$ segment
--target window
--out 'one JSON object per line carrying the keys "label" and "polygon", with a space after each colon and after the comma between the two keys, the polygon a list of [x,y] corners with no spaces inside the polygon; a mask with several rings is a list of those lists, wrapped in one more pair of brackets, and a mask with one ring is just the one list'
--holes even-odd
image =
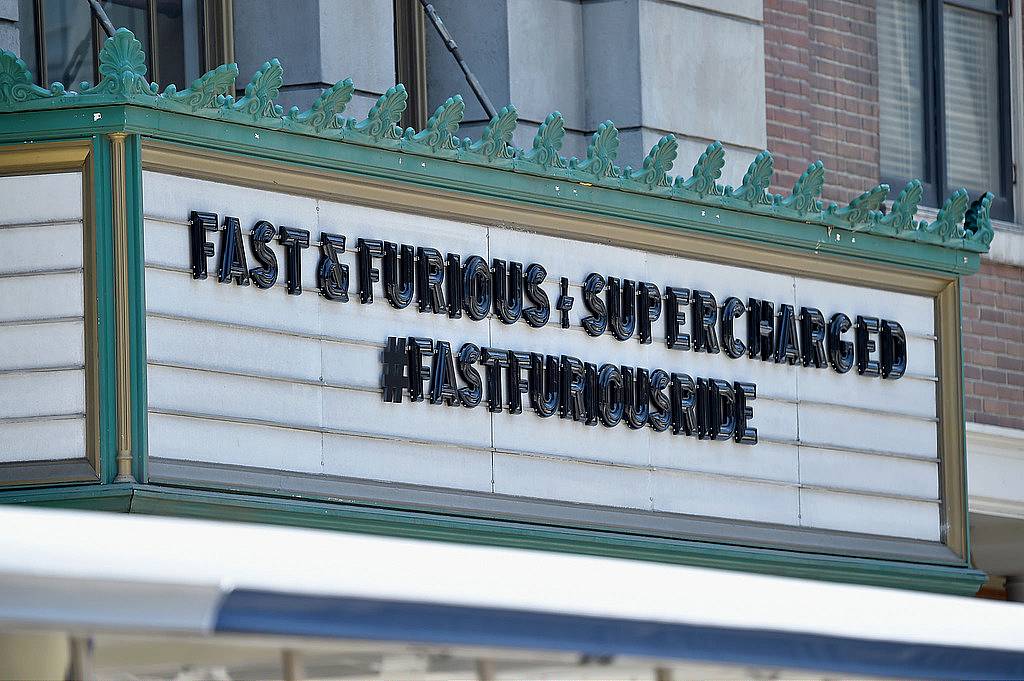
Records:
{"label": "window", "polygon": [[1011,154],[1009,78],[1009,0],[878,0],[876,18],[879,62],[880,166],[882,178],[898,192],[910,178],[920,178],[925,188],[923,204],[937,206],[954,190],[964,186],[973,197],[987,190],[996,194],[991,215],[1003,219],[1013,219],[1012,185],[1014,181]]}
{"label": "window", "polygon": [[[231,39],[231,0],[100,0],[113,26],[129,28],[141,42],[148,58],[148,78],[162,85],[174,83],[180,88],[186,87],[207,69],[232,60]],[[43,87],[57,80],[69,88],[76,88],[81,81],[99,81],[97,54],[106,36],[85,0],[19,0],[21,45],[21,56]]]}

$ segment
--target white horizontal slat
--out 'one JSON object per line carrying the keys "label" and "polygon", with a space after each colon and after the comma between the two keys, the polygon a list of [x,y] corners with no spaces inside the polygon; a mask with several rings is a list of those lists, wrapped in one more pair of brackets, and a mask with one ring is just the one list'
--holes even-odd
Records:
{"label": "white horizontal slat", "polygon": [[319,428],[321,421],[321,387],[274,380],[251,378],[197,370],[189,370],[151,365],[148,370],[149,408],[155,410],[264,421],[302,428]]}
{"label": "white horizontal slat", "polygon": [[0,418],[22,418],[42,416],[79,414],[85,412],[85,370],[64,370],[62,371],[14,373],[0,375]]}
{"label": "white horizontal slat", "polygon": [[655,468],[736,476],[740,478],[765,480],[794,483],[799,481],[798,449],[796,445],[761,442],[755,446],[737,444],[731,441],[718,441],[700,440],[690,437],[672,436],[665,440],[652,435],[651,463]]}
{"label": "white horizontal slat", "polygon": [[[557,282],[559,277],[568,277],[573,284],[580,284],[588,274],[595,272],[607,277],[612,276],[639,281],[646,281],[649,254],[637,250],[614,246],[567,240],[561,238],[521,231],[497,228],[490,228],[489,233],[491,257],[520,262],[526,267],[535,262],[543,265],[552,279]],[[577,295],[576,306],[584,310],[582,299]]]}
{"label": "white horizontal slat", "polygon": [[254,467],[296,472],[317,473],[321,471],[322,456],[321,435],[316,432],[218,420],[178,416],[154,413],[149,416],[149,441],[148,450],[151,457]]}
{"label": "white horizontal slat", "polygon": [[158,314],[227,322],[316,335],[320,332],[317,295],[306,292],[298,296],[289,296],[281,290],[260,290],[253,286],[239,287],[232,284],[220,284],[213,280],[193,280],[189,274],[146,268],[146,310]]}
{"label": "white horizontal slat", "polygon": [[149,316],[147,320],[147,354],[150,362],[307,381],[318,381],[320,376],[321,353],[320,342],[316,339],[186,320],[171,319]]}
{"label": "white horizontal slat", "polygon": [[79,320],[47,323],[21,324],[0,326],[0,346],[4,349],[0,356],[0,371],[79,366],[84,366],[84,335],[83,322]]}
{"label": "white horizontal slat", "polygon": [[83,278],[81,272],[32,276],[0,278],[0,321],[4,322],[72,317],[82,317],[84,308],[83,297]]}
{"label": "white horizontal slat", "polygon": [[650,509],[650,474],[647,470],[518,455],[494,453],[494,492],[500,494],[627,508]]}
{"label": "white horizontal slat", "polygon": [[806,485],[894,495],[927,498],[938,498],[938,464],[934,461],[922,461],[857,452],[800,447],[800,481]]}
{"label": "white horizontal slat", "polygon": [[[547,419],[540,419],[530,408],[524,395],[524,413],[516,416],[508,413],[496,414],[493,420],[493,442],[496,449],[505,451],[528,452],[630,465],[649,465],[655,455],[659,461],[671,461],[675,451],[698,446],[698,439],[681,435],[674,435],[669,431],[657,433],[649,428],[631,430],[623,422],[611,429],[602,425],[589,426],[555,416]],[[793,404],[758,400],[753,403],[755,416],[750,425],[759,428],[759,436],[788,442],[796,440],[796,408]],[[746,447],[729,442],[716,442],[709,455],[721,457]]]}
{"label": "white horizontal slat", "polygon": [[931,339],[911,336],[907,338],[907,374],[915,376],[936,377],[935,346],[935,341]]}
{"label": "white horizontal slat", "polygon": [[801,525],[808,527],[885,535],[935,541],[940,539],[939,510],[938,503],[808,489],[801,489],[800,493]]}
{"label": "white horizontal slat", "polygon": [[718,476],[662,470],[652,473],[651,484],[654,510],[678,513],[793,525],[798,524],[798,490],[797,486],[766,482],[747,482]]}
{"label": "white horizontal slat", "polygon": [[83,258],[82,226],[80,222],[49,225],[37,225],[0,229],[0,274],[77,269],[82,268]]}
{"label": "white horizontal slat", "polygon": [[935,457],[937,452],[937,423],[927,420],[811,404],[803,404],[800,411],[800,440],[804,443],[840,449],[851,447],[922,457]]}
{"label": "white horizontal slat", "polygon": [[0,225],[9,225],[82,220],[82,173],[54,173],[48,174],[0,177],[0,205],[4,206],[0,219]]}
{"label": "white horizontal slat", "polygon": [[391,437],[401,440],[425,441],[484,448],[490,447],[491,421],[483,405],[470,409],[440,405],[432,405],[427,402],[409,403],[406,398],[401,404],[383,403],[379,389],[374,392],[325,388],[323,406],[325,423],[328,427],[351,433],[364,433]]}
{"label": "white horizontal slat", "polygon": [[491,488],[491,457],[488,451],[428,446],[356,436],[328,434],[245,423],[153,413],[149,418],[150,455],[156,457],[296,472],[488,492]]}
{"label": "white horizontal slat", "polygon": [[86,454],[85,417],[76,418],[33,420],[9,422],[0,422],[0,462],[34,461],[83,458]]}
{"label": "white horizontal slat", "polygon": [[[487,412],[481,407],[472,410],[421,403],[384,404],[379,392],[335,388],[203,371],[151,365],[149,369],[149,407],[155,411],[226,417],[231,419],[258,421],[305,429],[392,436],[396,438],[480,447],[489,447],[490,423]],[[451,428],[451,419],[458,417],[458,428]]]}
{"label": "white horizontal slat", "polygon": [[801,371],[799,378],[800,401],[804,404],[822,403],[827,404],[838,404],[852,408],[875,410],[885,407],[896,413],[928,418],[935,418],[936,382],[924,379],[905,376],[897,380],[885,380],[856,375],[852,372],[846,376],[841,390],[836,383],[811,372],[823,374],[830,369],[812,370],[808,368]]}
{"label": "white horizontal slat", "polygon": [[277,226],[282,224],[318,232],[316,202],[312,199],[281,193],[144,171],[143,176],[144,216],[185,223],[192,210],[217,213],[222,221],[225,214],[238,217],[246,233],[256,220],[265,219]]}
{"label": "white horizontal slat", "polygon": [[326,474],[379,481],[487,492],[491,491],[491,453],[485,450],[415,444],[408,442],[331,434],[324,434],[323,470]]}

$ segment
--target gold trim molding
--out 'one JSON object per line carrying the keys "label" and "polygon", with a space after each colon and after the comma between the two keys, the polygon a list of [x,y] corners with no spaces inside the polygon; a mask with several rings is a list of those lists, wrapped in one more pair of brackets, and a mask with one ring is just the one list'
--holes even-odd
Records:
{"label": "gold trim molding", "polygon": [[14,474],[3,477],[0,486],[20,486],[74,482],[98,482],[101,478],[101,462],[99,441],[99,368],[97,331],[96,240],[95,179],[93,169],[92,143],[88,140],[76,140],[0,146],[0,176],[29,175],[64,172],[81,172],[82,178],[83,255],[86,409],[86,458],[70,465],[60,465],[60,461],[28,462],[12,462],[29,473],[24,478]]}
{"label": "gold trim molding", "polygon": [[117,470],[115,482],[133,482],[132,463],[131,381],[128,264],[128,242],[125,145],[126,134],[122,132],[109,133],[110,146],[112,198],[112,220],[114,255],[115,360],[116,372]]}

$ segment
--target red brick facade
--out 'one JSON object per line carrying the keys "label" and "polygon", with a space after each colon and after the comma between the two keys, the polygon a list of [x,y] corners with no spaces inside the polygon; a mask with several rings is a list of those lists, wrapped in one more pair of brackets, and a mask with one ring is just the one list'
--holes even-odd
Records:
{"label": "red brick facade", "polygon": [[[768,148],[776,154],[775,192],[786,193],[811,160],[822,159],[827,170],[824,200],[845,202],[879,182],[878,96],[877,59],[874,0],[764,0],[764,20]],[[964,367],[967,421],[1024,429],[1024,269],[986,261],[978,274],[963,280]]]}
{"label": "red brick facade", "polygon": [[1024,429],[1024,313],[1021,306],[1024,301],[1024,269],[984,261],[980,272],[964,280],[962,299],[964,367],[967,421]]}
{"label": "red brick facade", "polygon": [[767,121],[768,146],[776,156],[776,192],[786,192],[811,161],[821,159],[826,167],[825,200],[845,202],[878,183],[878,88],[874,0],[764,0],[764,14]]}

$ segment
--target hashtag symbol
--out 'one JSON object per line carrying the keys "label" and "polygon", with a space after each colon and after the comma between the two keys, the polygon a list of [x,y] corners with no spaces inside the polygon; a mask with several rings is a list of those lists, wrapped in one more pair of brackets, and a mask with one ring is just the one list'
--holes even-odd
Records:
{"label": "hashtag symbol", "polygon": [[409,387],[409,380],[405,373],[408,362],[408,355],[406,350],[407,342],[404,337],[389,337],[385,349],[381,352],[382,368],[381,384],[384,402],[401,403],[403,390]]}

